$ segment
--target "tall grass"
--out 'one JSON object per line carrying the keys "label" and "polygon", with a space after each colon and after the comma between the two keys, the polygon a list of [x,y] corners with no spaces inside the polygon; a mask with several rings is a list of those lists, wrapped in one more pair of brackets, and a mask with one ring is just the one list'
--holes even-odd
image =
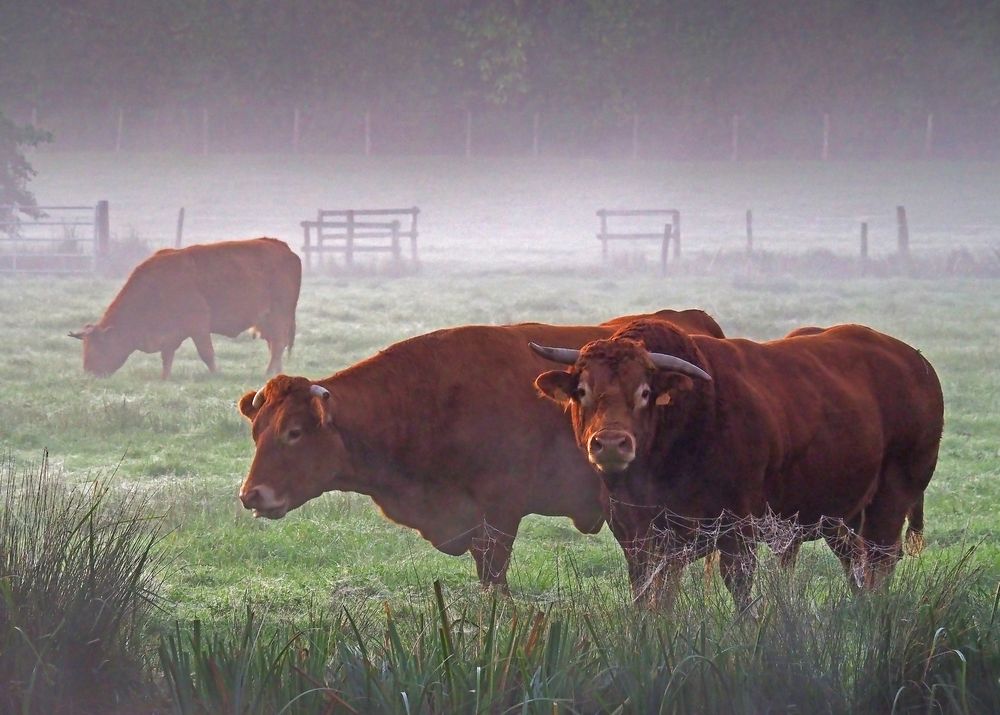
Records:
{"label": "tall grass", "polygon": [[177,713],[305,713],[309,712],[452,713],[508,712],[719,713],[806,712],[812,713],[907,712],[975,713],[1000,711],[1000,624],[997,620],[997,596],[971,561],[972,549],[960,561],[946,565],[905,565],[885,593],[853,596],[830,569],[801,567],[794,575],[765,568],[757,617],[736,617],[722,588],[702,589],[693,576],[671,615],[636,611],[623,599],[618,603],[577,591],[566,601],[544,607],[466,594],[450,600],[438,582],[428,599],[398,612],[387,604],[359,604],[333,612],[312,611],[301,626],[268,622],[265,608],[251,604],[229,626],[179,625],[161,641],[160,657]]}
{"label": "tall grass", "polygon": [[18,466],[9,455],[0,462],[0,712],[79,712],[106,709],[145,686],[139,630],[149,605],[155,602],[155,585],[159,562],[151,551],[158,538],[158,519],[150,519],[144,499],[128,493],[121,495],[96,482],[76,487],[66,485],[53,473],[45,456],[37,467]]}

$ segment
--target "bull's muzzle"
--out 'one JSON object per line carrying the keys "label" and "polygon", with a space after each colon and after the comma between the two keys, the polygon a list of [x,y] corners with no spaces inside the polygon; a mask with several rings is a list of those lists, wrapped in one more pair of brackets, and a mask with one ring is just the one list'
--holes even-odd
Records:
{"label": "bull's muzzle", "polygon": [[601,471],[607,473],[616,473],[624,471],[635,458],[635,439],[629,432],[622,430],[614,430],[606,429],[593,434],[588,443],[588,459]]}

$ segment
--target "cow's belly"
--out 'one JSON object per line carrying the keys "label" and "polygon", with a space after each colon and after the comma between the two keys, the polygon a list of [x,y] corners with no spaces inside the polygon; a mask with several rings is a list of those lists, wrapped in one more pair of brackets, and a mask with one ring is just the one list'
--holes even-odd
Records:
{"label": "cow's belly", "polygon": [[780,477],[781,487],[777,490],[769,490],[768,505],[773,512],[786,517],[796,517],[801,524],[814,524],[825,518],[850,519],[859,514],[871,499],[878,482],[881,459],[861,459],[857,460],[832,460],[801,465]]}

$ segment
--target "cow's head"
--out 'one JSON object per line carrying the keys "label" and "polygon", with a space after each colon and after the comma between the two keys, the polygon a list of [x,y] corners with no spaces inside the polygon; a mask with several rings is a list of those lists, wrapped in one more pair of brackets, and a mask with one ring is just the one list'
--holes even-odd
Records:
{"label": "cow's head", "polygon": [[710,381],[711,377],[703,370],[687,360],[667,354],[649,352],[641,341],[618,334],[611,339],[595,341],[578,350],[530,345],[537,353],[548,359],[570,365],[570,369],[546,372],[538,376],[534,384],[542,395],[567,407],[571,413],[576,439],[592,463],[602,474],[609,476],[625,472],[639,455],[649,454],[664,410],[684,409],[684,395],[695,386],[695,381]]}
{"label": "cow's head", "polygon": [[119,332],[112,327],[88,324],[78,331],[71,331],[68,336],[83,341],[83,365],[86,372],[99,377],[107,377],[119,369],[125,362],[133,350],[122,341]]}
{"label": "cow's head", "polygon": [[252,436],[256,446],[255,456],[239,493],[243,505],[257,516],[277,519],[311,499],[334,488],[352,473],[350,456],[340,432],[335,425],[333,400],[329,391],[305,378],[277,375],[258,391],[245,394],[239,402],[239,410],[252,422]]}

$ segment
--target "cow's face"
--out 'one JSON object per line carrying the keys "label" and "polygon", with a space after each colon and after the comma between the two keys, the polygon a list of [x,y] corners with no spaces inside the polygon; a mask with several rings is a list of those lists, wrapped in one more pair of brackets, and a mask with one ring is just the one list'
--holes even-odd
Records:
{"label": "cow's face", "polygon": [[543,396],[563,404],[570,410],[577,442],[586,453],[591,464],[604,475],[610,476],[626,471],[638,456],[649,453],[661,411],[677,403],[679,395],[693,387],[693,379],[686,374],[656,366],[653,358],[640,343],[629,339],[613,339],[592,342],[583,348],[571,368],[543,373],[535,380],[535,386]]}
{"label": "cow's face", "polygon": [[70,332],[68,336],[80,339],[83,343],[83,367],[87,373],[100,377],[106,377],[117,371],[126,361],[132,350],[124,345],[117,331],[111,327],[102,327],[89,324],[79,331]]}
{"label": "cow's face", "polygon": [[268,382],[260,391],[247,393],[240,401],[239,410],[252,422],[252,436],[257,448],[250,469],[238,493],[246,509],[252,509],[255,516],[277,519],[311,499],[333,488],[352,473],[350,456],[342,438],[334,423],[330,393],[304,378],[279,375]]}

